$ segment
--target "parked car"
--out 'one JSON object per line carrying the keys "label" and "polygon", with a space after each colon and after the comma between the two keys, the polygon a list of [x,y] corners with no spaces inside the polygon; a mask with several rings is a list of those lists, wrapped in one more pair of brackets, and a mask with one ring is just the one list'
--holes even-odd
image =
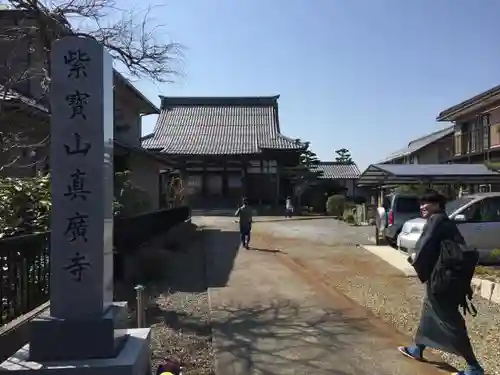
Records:
{"label": "parked car", "polygon": [[397,239],[404,223],[409,220],[420,216],[420,205],[419,196],[411,194],[393,193],[384,197],[382,207],[377,208],[376,223],[378,234],[386,239],[389,244],[396,245]]}
{"label": "parked car", "polygon": [[[500,193],[479,193],[459,198],[446,204],[446,212],[450,218],[455,221],[469,248],[474,248],[478,250],[479,254],[479,262],[483,264],[500,263]],[[415,245],[421,234],[426,221],[424,218],[411,219],[405,223],[397,240],[397,244],[398,248],[409,253],[410,257],[416,254]]]}

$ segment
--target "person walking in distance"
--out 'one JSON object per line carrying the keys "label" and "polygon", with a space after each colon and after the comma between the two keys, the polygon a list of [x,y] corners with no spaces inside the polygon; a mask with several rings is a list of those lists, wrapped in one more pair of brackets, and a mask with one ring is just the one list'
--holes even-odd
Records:
{"label": "person walking in distance", "polygon": [[239,221],[241,240],[242,245],[247,249],[249,249],[249,244],[251,235],[252,217],[252,210],[248,203],[248,199],[243,197],[243,205],[236,210],[235,216],[239,216]]}
{"label": "person walking in distance", "polygon": [[429,347],[457,355],[465,359],[467,367],[455,375],[484,375],[484,370],[478,362],[471,345],[461,308],[465,316],[468,311],[474,317],[477,311],[470,302],[472,295],[471,282],[479,256],[477,251],[467,249],[465,241],[458,229],[456,223],[449,219],[445,211],[445,197],[438,193],[432,191],[422,197],[420,207],[422,216],[428,220],[416,245],[417,255],[408,259],[415,269],[419,280],[425,284],[426,294],[424,299],[420,321],[413,346],[401,346],[397,349],[408,358],[422,361],[425,348]]}
{"label": "person walking in distance", "polygon": [[291,218],[293,213],[293,208],[292,201],[289,195],[286,199],[285,208],[285,217]]}

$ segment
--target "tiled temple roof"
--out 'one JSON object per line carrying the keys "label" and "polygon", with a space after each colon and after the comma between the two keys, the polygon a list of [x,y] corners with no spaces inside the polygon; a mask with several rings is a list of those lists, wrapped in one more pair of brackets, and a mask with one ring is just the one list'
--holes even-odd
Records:
{"label": "tiled temple roof", "polygon": [[356,164],[339,164],[335,162],[319,162],[321,163],[312,170],[324,172],[318,177],[321,179],[356,179],[360,177],[360,172]]}
{"label": "tiled temple roof", "polygon": [[288,138],[280,133],[277,100],[279,96],[267,97],[162,97],[161,111],[152,135],[143,138],[143,147],[160,151],[167,154],[188,155],[224,155],[255,154],[259,153],[264,149],[282,149],[286,150],[299,149],[304,146],[295,139]]}

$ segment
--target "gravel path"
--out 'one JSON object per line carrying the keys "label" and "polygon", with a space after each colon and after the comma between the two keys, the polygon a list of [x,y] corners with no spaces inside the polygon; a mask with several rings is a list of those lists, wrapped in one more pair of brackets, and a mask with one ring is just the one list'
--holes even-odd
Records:
{"label": "gravel path", "polygon": [[164,283],[150,287],[150,302],[146,314],[147,323],[152,329],[152,337],[151,341],[152,349],[153,373],[155,372],[158,364],[167,358],[178,360],[183,366],[185,375],[214,375],[212,345],[210,323],[210,314],[206,284],[206,275],[203,236],[197,235],[195,240],[190,243],[186,249],[177,251],[171,254],[169,264],[166,270],[166,279]]}
{"label": "gravel path", "polygon": [[152,329],[152,335],[151,339],[153,370],[156,370],[157,366],[167,358],[178,360],[184,366],[185,374],[209,375],[214,374],[213,365],[213,355],[211,342],[210,313],[208,306],[207,293],[195,293],[175,292],[171,294],[162,294],[156,300],[156,304],[147,310],[147,320]]}
{"label": "gravel path", "polygon": [[[391,270],[389,265],[360,249],[344,249],[349,251],[349,256],[333,256],[328,259],[326,268],[324,261],[313,260],[309,263],[316,269],[320,270],[323,275],[334,284],[337,289],[360,304],[367,307],[384,320],[408,335],[413,336],[417,328],[420,316],[421,302],[424,294],[422,285],[414,278],[406,278]],[[497,359],[500,354],[500,336],[499,332],[500,320],[500,306],[483,299],[476,297],[474,303],[479,312],[475,318],[468,316],[467,321],[469,331],[476,354],[490,374],[500,375],[500,364]],[[442,357],[449,363],[459,367],[463,366],[463,360],[447,353],[441,353]]]}

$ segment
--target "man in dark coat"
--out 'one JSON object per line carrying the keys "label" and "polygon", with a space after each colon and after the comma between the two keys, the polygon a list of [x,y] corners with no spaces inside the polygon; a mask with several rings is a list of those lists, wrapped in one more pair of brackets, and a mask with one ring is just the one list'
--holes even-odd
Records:
{"label": "man in dark coat", "polygon": [[246,196],[243,200],[243,205],[235,212],[235,216],[239,216],[239,220],[241,240],[242,245],[247,249],[249,249],[249,245],[253,218],[252,217],[252,210],[250,206],[249,207],[249,202]]}
{"label": "man in dark coat", "polygon": [[465,249],[465,242],[456,225],[446,214],[445,209],[446,198],[436,192],[430,192],[421,198],[421,215],[428,220],[416,245],[417,255],[415,259],[411,261],[421,282],[426,284],[426,295],[424,299],[420,323],[415,338],[415,345],[408,347],[401,346],[397,349],[404,355],[415,360],[423,360],[424,348],[429,347],[455,354],[464,358],[467,363],[466,369],[457,373],[457,375],[484,375],[484,371],[475,357],[468,335],[464,318],[459,310],[460,306],[458,300],[446,298],[447,293],[436,294],[432,289],[430,279],[439,257],[443,241],[453,241]]}

